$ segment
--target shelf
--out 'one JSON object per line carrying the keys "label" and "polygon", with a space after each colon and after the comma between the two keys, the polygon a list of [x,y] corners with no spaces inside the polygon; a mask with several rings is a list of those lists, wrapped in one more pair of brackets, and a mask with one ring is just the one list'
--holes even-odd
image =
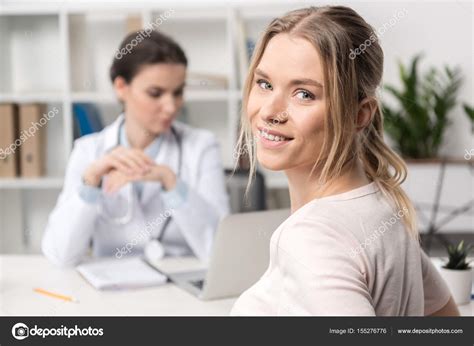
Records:
{"label": "shelf", "polygon": [[[13,189],[27,189],[31,190],[50,189],[56,190],[62,189],[63,183],[63,178],[0,178],[0,190]],[[288,186],[287,182],[285,177],[278,176],[271,173],[267,174],[265,171],[264,176],[265,174],[266,184],[267,188],[287,188]]]}
{"label": "shelf", "polygon": [[[233,73],[233,62],[234,53],[231,48],[235,45],[231,41],[229,24],[225,16],[220,20],[211,20],[197,21],[198,17],[191,21],[173,20],[175,15],[179,17],[179,9],[166,20],[162,22],[159,26],[160,31],[172,37],[175,41],[179,43],[188,58],[188,71],[206,75],[224,76],[227,80],[228,86],[232,87]],[[151,22],[155,21],[159,18],[159,14],[155,12],[151,16]]]}
{"label": "shelf", "polygon": [[60,1],[56,3],[41,3],[37,5],[31,3],[21,4],[9,4],[0,9],[0,15],[23,15],[25,14],[32,15],[53,14],[58,15],[61,11],[70,14],[105,13],[124,13],[148,11],[152,11],[157,13],[164,12],[173,8],[176,12],[172,18],[179,21],[197,20],[201,21],[212,20],[226,20],[227,11],[225,7],[220,7],[215,9],[203,8],[203,6],[190,6],[186,3],[181,4],[174,2],[135,2],[114,2],[112,10],[109,4],[88,2],[78,3]]}
{"label": "shelf", "polygon": [[271,6],[266,6],[261,4],[255,5],[244,5],[236,7],[238,11],[241,18],[245,20],[252,20],[269,22],[275,18],[283,15],[293,10],[307,7],[308,3],[301,1],[293,1],[289,2],[285,1],[277,1],[273,0]]}
{"label": "shelf", "polygon": [[[234,90],[235,91],[223,90],[203,90],[190,89],[186,90],[184,95],[185,101],[189,101],[193,102],[198,101],[225,101],[231,98],[239,98],[240,91]],[[71,98],[72,102],[109,103],[119,103],[116,97],[113,93],[101,92],[73,92]]]}
{"label": "shelf", "polygon": [[[226,21],[227,17],[227,12],[225,8],[211,10],[209,9],[202,9],[187,10],[189,9],[183,10],[179,9],[175,11],[168,17],[174,21],[193,22],[197,21],[201,22],[206,21],[204,22],[217,21]],[[163,8],[163,12],[165,12],[169,9]],[[157,11],[152,11],[156,14],[160,12]]]}
{"label": "shelf", "polygon": [[231,95],[228,90],[191,90],[187,89],[189,90],[185,90],[184,97],[185,101],[217,101],[221,100],[224,101],[228,99]]}
{"label": "shelf", "polygon": [[6,93],[0,94],[0,102],[9,103],[61,103],[64,99],[62,94],[58,92],[44,92],[38,93]]}
{"label": "shelf", "polygon": [[4,8],[0,8],[0,16],[4,16],[33,15],[58,15],[59,11],[62,6],[57,5],[54,7],[44,6],[36,7],[32,7],[25,4],[24,5],[10,6]]}
{"label": "shelf", "polygon": [[113,93],[95,92],[75,92],[71,94],[71,101],[77,103],[118,103],[118,101],[116,97]]}
{"label": "shelf", "polygon": [[0,64],[0,91],[5,94],[36,94],[38,90],[57,91],[63,90],[64,83],[62,66],[59,21],[59,16],[45,14],[33,15],[22,14],[2,18],[0,22],[0,40],[2,44],[2,64]]}
{"label": "shelf", "polygon": [[49,177],[43,177],[41,178],[0,178],[0,189],[61,189],[63,185],[63,178]]}

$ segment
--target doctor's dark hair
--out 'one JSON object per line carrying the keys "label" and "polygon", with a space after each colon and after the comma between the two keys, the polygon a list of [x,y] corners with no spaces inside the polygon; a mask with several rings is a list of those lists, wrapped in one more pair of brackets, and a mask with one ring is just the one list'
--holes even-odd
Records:
{"label": "doctor's dark hair", "polygon": [[155,30],[140,30],[129,34],[125,37],[115,55],[110,70],[110,76],[112,83],[119,76],[125,79],[126,83],[130,83],[143,66],[160,63],[171,63],[182,64],[187,66],[188,62],[185,54],[181,47],[170,37]]}

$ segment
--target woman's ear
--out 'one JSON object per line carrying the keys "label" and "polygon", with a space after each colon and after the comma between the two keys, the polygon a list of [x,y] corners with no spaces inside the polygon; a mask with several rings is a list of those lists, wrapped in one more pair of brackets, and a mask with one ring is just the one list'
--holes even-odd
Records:
{"label": "woman's ear", "polygon": [[378,105],[376,100],[372,98],[364,98],[359,104],[359,109],[357,114],[357,118],[356,129],[358,132],[362,130],[370,124],[377,109]]}
{"label": "woman's ear", "polygon": [[113,86],[118,97],[120,101],[125,102],[128,89],[128,84],[124,78],[120,76],[119,76],[114,79]]}

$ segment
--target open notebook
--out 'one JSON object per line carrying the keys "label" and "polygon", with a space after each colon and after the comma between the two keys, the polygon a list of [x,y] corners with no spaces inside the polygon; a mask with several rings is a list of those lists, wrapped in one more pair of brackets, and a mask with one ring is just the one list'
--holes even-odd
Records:
{"label": "open notebook", "polygon": [[76,270],[94,287],[101,290],[110,290],[133,289],[161,285],[167,282],[167,277],[152,267],[140,257],[130,257],[132,258],[99,260],[79,265]]}

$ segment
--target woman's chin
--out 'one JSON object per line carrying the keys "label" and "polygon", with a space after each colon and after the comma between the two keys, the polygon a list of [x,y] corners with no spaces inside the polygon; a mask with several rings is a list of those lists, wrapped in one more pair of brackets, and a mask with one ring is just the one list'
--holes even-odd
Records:
{"label": "woman's chin", "polygon": [[266,169],[273,171],[280,171],[284,170],[288,166],[287,165],[284,160],[279,159],[275,159],[268,155],[262,154],[258,154],[257,152],[257,159],[261,166],[265,168]]}

